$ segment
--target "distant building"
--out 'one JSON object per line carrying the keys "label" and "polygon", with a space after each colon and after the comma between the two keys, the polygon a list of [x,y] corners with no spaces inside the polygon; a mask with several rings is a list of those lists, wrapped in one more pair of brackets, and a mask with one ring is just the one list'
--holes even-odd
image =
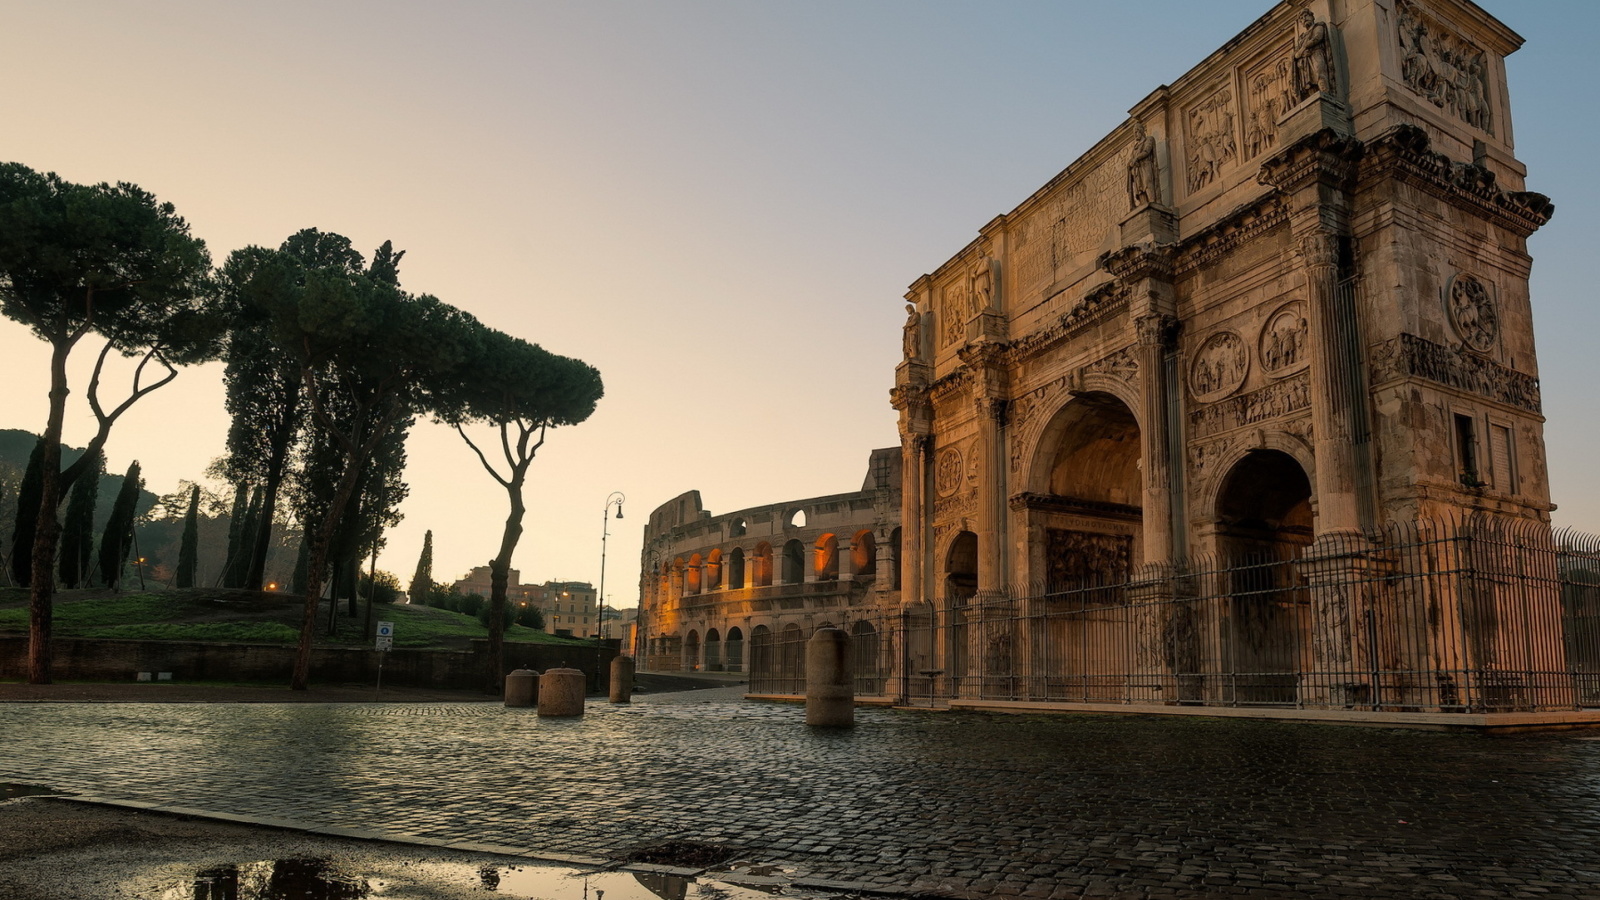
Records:
{"label": "distant building", "polygon": [[[548,581],[542,584],[521,584],[519,569],[510,569],[507,588],[507,599],[510,604],[536,607],[542,611],[546,633],[577,637],[593,637],[599,622],[596,610],[597,593],[594,586],[586,582]],[[492,585],[489,566],[473,568],[466,577],[454,582],[453,587],[459,593],[490,597]]]}

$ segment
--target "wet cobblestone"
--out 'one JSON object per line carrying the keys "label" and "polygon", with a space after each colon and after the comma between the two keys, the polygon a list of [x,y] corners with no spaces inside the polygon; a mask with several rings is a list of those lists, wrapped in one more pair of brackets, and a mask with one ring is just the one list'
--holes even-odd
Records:
{"label": "wet cobblestone", "polygon": [[547,720],[496,705],[24,704],[0,706],[0,778],[108,798],[550,852],[602,856],[673,839],[726,843],[810,877],[954,895],[986,893],[1033,898],[1239,896],[1600,897],[1600,741],[1560,735],[1509,738],[1228,720],[1104,716],[1036,717],[859,709],[856,729],[844,732],[808,731],[800,707],[716,700],[720,692],[659,697],[624,707],[593,705],[583,720]]}

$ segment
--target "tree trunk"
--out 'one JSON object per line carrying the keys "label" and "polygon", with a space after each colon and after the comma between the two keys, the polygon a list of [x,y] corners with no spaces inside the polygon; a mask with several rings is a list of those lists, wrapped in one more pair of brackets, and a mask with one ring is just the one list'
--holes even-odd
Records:
{"label": "tree trunk", "polygon": [[[298,399],[294,407],[286,412],[274,432],[264,485],[263,510],[251,554],[251,560],[245,586],[251,590],[261,591],[264,581],[264,570],[270,546],[271,532],[275,517],[276,502],[281,486],[298,407]],[[298,397],[300,382],[295,380],[293,396]]]}
{"label": "tree trunk", "polygon": [[42,491],[32,554],[32,570],[30,580],[30,607],[29,684],[51,684],[54,580],[54,560],[59,532],[57,513],[59,501],[61,438],[65,407],[68,394],[66,363],[71,344],[52,341],[51,372],[48,413],[41,458]]}
{"label": "tree trunk", "polygon": [[517,471],[507,486],[510,508],[498,555],[491,562],[491,588],[485,686],[488,693],[499,694],[502,688],[504,673],[504,614],[506,607],[510,565],[516,546],[520,539],[525,508],[522,497],[523,476],[521,471]]}

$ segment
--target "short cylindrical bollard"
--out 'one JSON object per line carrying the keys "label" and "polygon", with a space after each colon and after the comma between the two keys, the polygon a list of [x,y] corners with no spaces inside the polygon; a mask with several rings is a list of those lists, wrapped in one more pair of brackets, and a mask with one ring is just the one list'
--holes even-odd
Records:
{"label": "short cylindrical bollard", "polygon": [[508,674],[504,681],[504,706],[509,707],[530,707],[535,706],[538,690],[539,673],[529,669],[518,669]]}
{"label": "short cylindrical bollard", "polygon": [[825,627],[817,630],[806,644],[806,724],[810,726],[835,727],[853,727],[854,716],[853,678],[851,668],[849,636],[842,629]]}
{"label": "short cylindrical bollard", "polygon": [[542,717],[575,717],[584,715],[585,675],[581,670],[569,668],[554,668],[546,671],[540,678],[538,697],[538,714]]}
{"label": "short cylindrical bollard", "polygon": [[635,666],[633,658],[619,655],[612,660],[610,667],[610,677],[609,702],[614,704],[627,703],[631,702]]}

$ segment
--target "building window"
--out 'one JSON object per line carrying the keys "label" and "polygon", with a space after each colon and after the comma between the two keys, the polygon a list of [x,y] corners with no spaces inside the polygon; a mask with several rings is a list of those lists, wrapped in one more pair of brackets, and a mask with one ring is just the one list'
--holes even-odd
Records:
{"label": "building window", "polygon": [[1484,483],[1480,478],[1477,443],[1474,418],[1470,415],[1454,414],[1455,440],[1459,482],[1468,487],[1481,487]]}

